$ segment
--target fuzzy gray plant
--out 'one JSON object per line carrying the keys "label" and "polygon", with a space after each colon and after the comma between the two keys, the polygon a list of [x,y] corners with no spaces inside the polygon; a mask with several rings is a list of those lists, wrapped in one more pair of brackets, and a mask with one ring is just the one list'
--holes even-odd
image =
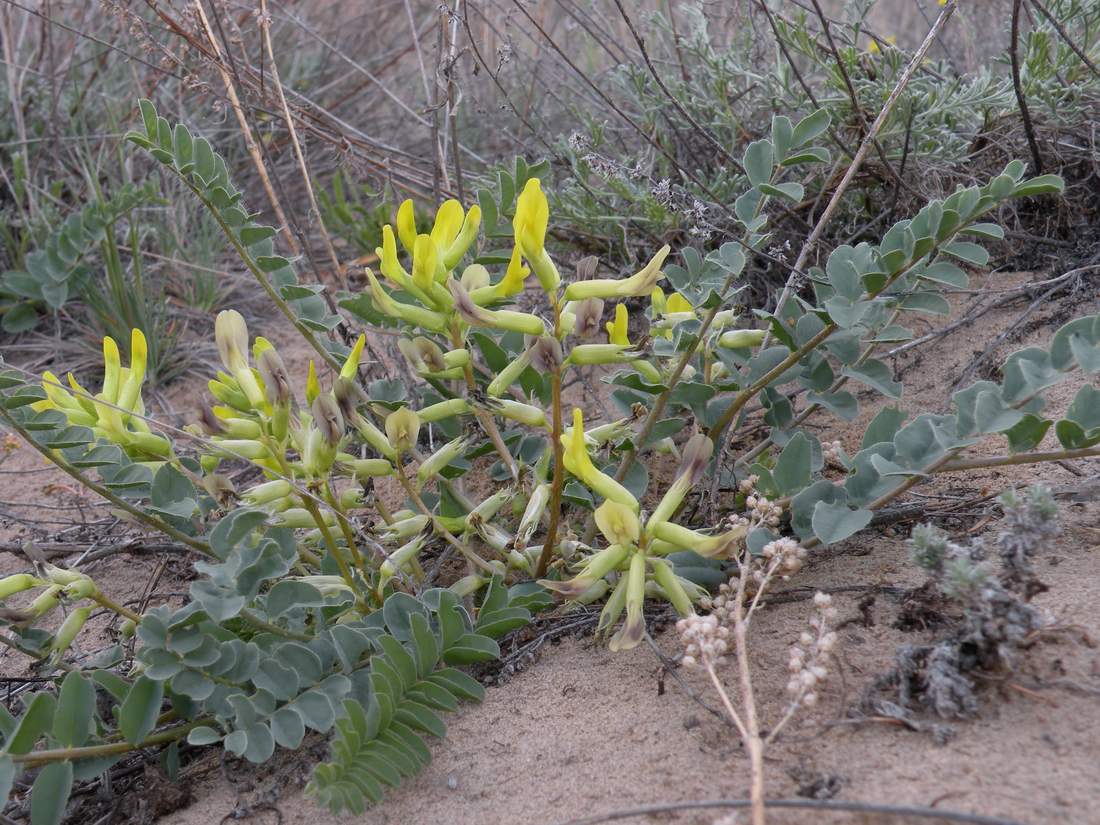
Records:
{"label": "fuzzy gray plant", "polygon": [[1019,494],[1010,490],[999,498],[1005,514],[992,553],[980,537],[964,545],[952,542],[945,532],[929,524],[914,528],[910,542],[910,558],[929,574],[930,582],[920,591],[941,598],[944,607],[956,606],[959,610],[946,635],[926,645],[903,645],[897,650],[895,668],[875,680],[862,701],[864,711],[908,716],[914,711],[926,711],[945,719],[969,718],[977,713],[979,705],[973,674],[1002,672],[1013,669],[1017,652],[1028,636],[1043,625],[1040,613],[1029,603],[1033,596],[1047,589],[1035,575],[1032,562],[1037,552],[1059,533],[1057,506],[1049,489],[1039,485]]}

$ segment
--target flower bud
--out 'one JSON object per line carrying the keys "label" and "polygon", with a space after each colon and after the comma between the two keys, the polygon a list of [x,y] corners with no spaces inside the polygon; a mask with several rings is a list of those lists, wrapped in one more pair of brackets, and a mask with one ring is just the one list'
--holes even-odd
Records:
{"label": "flower bud", "polygon": [[16,574],[0,579],[0,601],[8,597],[17,593],[43,585],[45,582],[29,574]]}
{"label": "flower bud", "polygon": [[521,423],[533,427],[545,427],[547,423],[545,412],[540,408],[527,404],[506,399],[488,399],[487,407],[495,414]]}
{"label": "flower bud", "polygon": [[353,459],[349,461],[343,462],[357,481],[362,481],[369,478],[382,477],[392,475],[394,471],[393,465],[387,459]]}
{"label": "flower bud", "polygon": [[293,487],[289,481],[282,479],[277,479],[254,486],[243,493],[242,500],[247,504],[253,506],[263,506],[290,495],[293,491]]}
{"label": "flower bud", "polygon": [[764,330],[758,330],[750,329],[748,330],[735,330],[726,332],[721,335],[718,342],[721,347],[730,349],[747,348],[757,346],[762,343],[766,334]]}
{"label": "flower bud", "polygon": [[464,438],[458,438],[446,444],[437,450],[421,463],[417,471],[418,486],[422,486],[438,474],[453,461],[462,455],[469,446],[469,441]]}
{"label": "flower bud", "polygon": [[80,607],[73,610],[65,620],[54,636],[50,649],[54,653],[59,655],[64,653],[69,647],[91,614],[91,607]]}
{"label": "flower bud", "polygon": [[530,364],[530,353],[526,351],[508,363],[505,367],[490,383],[487,388],[487,394],[492,397],[497,397],[504,394],[511,385],[518,379],[520,375]]}
{"label": "flower bud", "polygon": [[417,413],[422,423],[430,423],[469,412],[471,408],[469,402],[462,398],[453,398],[423,408]]}

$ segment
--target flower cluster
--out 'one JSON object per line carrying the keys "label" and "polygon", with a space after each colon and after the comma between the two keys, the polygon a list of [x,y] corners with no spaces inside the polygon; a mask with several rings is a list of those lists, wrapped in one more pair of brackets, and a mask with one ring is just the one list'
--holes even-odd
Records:
{"label": "flower cluster", "polygon": [[824,463],[828,466],[841,467],[845,465],[844,457],[845,455],[842,444],[839,440],[832,440],[834,441],[822,442],[822,455]]}
{"label": "flower cluster", "polygon": [[680,663],[686,667],[693,667],[700,663],[715,665],[721,663],[729,649],[729,628],[721,621],[715,612],[705,616],[695,615],[680,619],[677,623],[676,628],[685,651]]}
{"label": "flower cluster", "polygon": [[790,678],[785,688],[791,699],[792,706],[813,706],[817,700],[817,691],[828,675],[827,660],[837,641],[837,633],[828,629],[830,621],[835,619],[837,612],[829,595],[818,591],[814,597],[815,611],[809,621],[810,630],[801,633],[798,642],[791,646],[788,667]]}
{"label": "flower cluster", "polygon": [[797,541],[788,537],[782,537],[764,545],[761,552],[764,570],[756,569],[753,575],[755,581],[759,584],[763,584],[766,579],[777,574],[785,580],[791,575],[799,571],[803,565],[807,552]]}
{"label": "flower cluster", "polygon": [[783,511],[782,506],[761,495],[748,495],[745,502],[748,509],[750,520],[759,525],[771,527],[778,527]]}

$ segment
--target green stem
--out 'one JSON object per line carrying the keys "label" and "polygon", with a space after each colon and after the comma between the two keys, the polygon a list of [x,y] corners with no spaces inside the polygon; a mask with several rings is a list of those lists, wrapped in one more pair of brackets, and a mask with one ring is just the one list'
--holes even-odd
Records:
{"label": "green stem", "polygon": [[101,592],[96,590],[88,597],[93,601],[105,608],[109,609],[119,615],[136,623],[141,623],[142,617],[140,614],[115,602]]}
{"label": "green stem", "polygon": [[304,508],[308,511],[316,524],[324,540],[340,571],[341,576],[352,592],[358,594],[359,590],[355,583],[353,574],[343,554],[339,549],[335,539],[324,520],[319,508],[311,497],[299,496]]}
{"label": "green stem", "polygon": [[352,556],[352,561],[359,570],[365,580],[369,580],[368,573],[363,556],[360,552],[355,537],[348,520],[328,480],[326,480],[324,491],[326,500],[336,515],[339,527]]}
{"label": "green stem", "polygon": [[300,321],[287,302],[277,292],[267,275],[256,263],[230,227],[224,220],[219,211],[205,196],[201,191],[182,175],[180,178],[203,204],[212,215],[250,272],[264,290],[267,295],[280,311],[332,370],[339,372],[342,366],[320,342],[309,328]]}
{"label": "green stem", "polygon": [[139,521],[175,540],[207,555],[214,555],[206,541],[184,534],[158,517],[144,511],[116,495],[108,489],[87,477],[63,459],[58,452],[52,451],[35,441],[24,427],[12,417],[9,411],[0,404],[0,417],[31,446],[49,461],[78,482],[110,502],[118,508]]}
{"label": "green stem", "polygon": [[[519,469],[516,461],[507,448],[491,414],[484,410],[474,407],[473,412],[476,419],[489,438],[505,466],[508,470],[514,482],[519,482]],[[467,388],[467,397],[471,398],[477,394],[477,389],[471,363],[467,363],[464,370],[464,375]],[[452,346],[457,349],[462,348],[466,345],[458,331],[455,327],[451,335]]]}
{"label": "green stem", "polygon": [[[765,438],[751,450],[737,459],[736,464],[744,465],[756,458],[765,451],[772,442],[772,438],[770,435]],[[816,402],[810,404],[795,417],[791,424],[792,429],[802,423],[822,406]],[[872,355],[879,345],[876,341],[867,346],[853,364],[853,366],[860,366]],[[831,394],[837,391],[846,384],[849,378],[842,375],[834,381],[827,391]],[[901,313],[899,306],[881,328],[887,328],[897,320]]]}
{"label": "green stem", "polygon": [[73,761],[111,756],[174,742],[184,737],[194,728],[212,723],[214,719],[206,717],[168,730],[153,734],[141,742],[136,744],[121,742],[72,748],[41,750],[28,753],[10,755],[13,761],[28,768],[35,767],[59,761]]}
{"label": "green stem", "polygon": [[1034,452],[969,459],[954,459],[940,466],[935,472],[946,473],[966,471],[1004,466],[1023,465],[1100,456],[1100,446],[1084,448]]}
{"label": "green stem", "polygon": [[543,546],[536,567],[536,579],[545,577],[550,561],[555,551],[561,514],[561,501],[564,479],[562,436],[563,422],[561,396],[561,367],[554,370],[551,376],[552,386],[552,433],[553,471],[549,507],[549,522]]}
{"label": "green stem", "polygon": [[242,609],[238,615],[245,621],[254,626],[269,633],[298,641],[307,642],[312,641],[314,637],[306,634],[293,631],[280,627],[265,620],[259,616],[246,609]]}
{"label": "green stem", "polygon": [[496,572],[488,562],[472,551],[467,545],[452,534],[436,517],[426,505],[421,497],[400,467],[396,467],[396,476],[407,494],[421,512],[431,519],[434,530],[461,553],[464,557],[474,565],[490,575],[495,575]]}

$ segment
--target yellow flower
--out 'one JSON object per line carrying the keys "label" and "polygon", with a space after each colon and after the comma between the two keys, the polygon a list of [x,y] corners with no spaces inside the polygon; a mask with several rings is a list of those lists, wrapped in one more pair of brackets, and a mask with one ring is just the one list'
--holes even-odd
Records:
{"label": "yellow flower", "polygon": [[565,449],[563,456],[565,468],[590,489],[605,498],[626,506],[636,513],[639,509],[639,504],[633,495],[616,480],[597,469],[588,454],[585,441],[583,415],[579,408],[573,408],[573,427],[569,432],[561,436],[561,443]]}
{"label": "yellow flower", "polygon": [[[881,50],[878,43],[875,39],[872,39],[869,44],[868,48],[868,52],[872,54],[879,54]],[[896,45],[897,39],[895,35],[891,35],[884,38],[884,39],[887,44],[891,46]],[[945,0],[941,0],[940,5],[945,5]]]}
{"label": "yellow flower", "polygon": [[430,236],[422,234],[416,238],[414,244],[412,278],[413,283],[421,290],[425,292],[429,291],[436,278],[438,259],[438,248]]}
{"label": "yellow flower", "polygon": [[518,197],[515,217],[513,221],[514,237],[524,256],[530,260],[537,259],[544,250],[549,214],[548,202],[541,188],[541,184],[539,178],[533,178],[527,181],[523,191]]}
{"label": "yellow flower", "polygon": [[514,249],[505,275],[500,284],[501,297],[507,297],[523,291],[525,281],[530,272],[530,268],[523,266],[518,244]]}
{"label": "yellow flower", "polygon": [[673,293],[667,300],[665,309],[663,314],[687,313],[694,312],[694,308],[688,300],[678,293]]}
{"label": "yellow flower", "polygon": [[609,644],[610,651],[616,652],[634,648],[642,641],[645,631],[644,606],[646,575],[646,557],[640,552],[634,552],[626,577],[626,619],[622,627],[612,638]]}
{"label": "yellow flower", "polygon": [[445,249],[449,247],[457,237],[462,226],[464,213],[461,203],[453,198],[442,203],[437,211],[430,237],[438,248]]}
{"label": "yellow flower", "polygon": [[411,325],[438,332],[443,331],[447,328],[447,317],[443,314],[426,309],[420,306],[416,306],[397,301],[382,289],[370,267],[365,269],[372,300],[376,309],[386,315],[400,319]]}
{"label": "yellow flower", "polygon": [[601,532],[610,544],[637,545],[640,533],[640,524],[637,516],[631,508],[607,499],[600,507],[595,510],[594,519]]}
{"label": "yellow flower", "polygon": [[608,335],[608,339],[609,343],[622,346],[629,346],[628,333],[628,313],[625,304],[620,303],[616,307],[614,320],[605,324]]}
{"label": "yellow flower", "polygon": [[664,275],[660,268],[670,251],[670,247],[665,244],[653,257],[645,267],[633,276],[623,279],[598,279],[572,282],[565,290],[565,301],[578,301],[588,298],[631,297],[652,295],[654,288]]}

